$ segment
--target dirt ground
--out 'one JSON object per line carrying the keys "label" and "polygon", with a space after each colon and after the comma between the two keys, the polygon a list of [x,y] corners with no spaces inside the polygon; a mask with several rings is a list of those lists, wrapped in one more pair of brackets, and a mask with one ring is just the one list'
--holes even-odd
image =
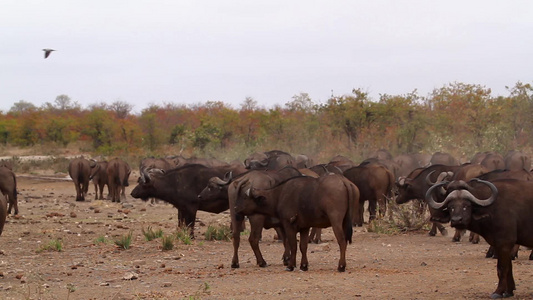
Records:
{"label": "dirt ground", "polygon": [[[74,186],[63,174],[54,179],[49,176],[18,175],[20,217],[9,217],[0,240],[0,299],[282,299],[467,299],[488,298],[497,284],[496,260],[483,258],[488,246],[483,240],[478,246],[467,242],[451,243],[451,236],[429,237],[426,232],[394,235],[370,233],[358,227],[347,253],[347,271],[341,274],[336,271],[339,252],[331,230],[325,229],[323,244],[309,246],[309,271],[286,272],[281,261],[282,245],[273,240],[274,230],[265,231],[260,245],[269,266],[259,269],[245,236],[239,252],[241,265],[240,269],[231,269],[232,243],[225,241],[207,241],[203,235],[209,224],[229,224],[229,214],[199,213],[196,231],[197,238],[189,245],[176,242],[173,250],[162,251],[160,239],[146,241],[140,229],[150,226],[154,229],[162,229],[166,235],[176,231],[177,210],[167,204],[161,203],[153,205],[132,198],[129,194],[134,187],[137,176],[131,175],[127,200],[119,204],[102,200],[94,201],[94,186],[90,188],[89,201],[76,203]],[[527,260],[529,253],[523,250],[513,265],[517,288],[515,299],[533,299],[533,261]],[[112,241],[130,232],[134,233],[131,249],[121,250],[113,243],[96,243],[96,239],[104,237]],[[58,238],[62,243],[62,251],[37,251]]]}

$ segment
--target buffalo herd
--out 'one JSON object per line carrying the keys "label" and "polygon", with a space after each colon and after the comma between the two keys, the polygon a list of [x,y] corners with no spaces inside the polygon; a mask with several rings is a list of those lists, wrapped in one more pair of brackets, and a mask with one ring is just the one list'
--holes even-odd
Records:
{"label": "buffalo herd", "polygon": [[[448,223],[457,230],[452,241],[459,241],[465,230],[471,231],[470,242],[477,243],[482,236],[490,246],[486,256],[497,258],[498,285],[490,298],[508,297],[514,295],[515,285],[512,270],[512,259],[516,257],[519,245],[533,248],[533,186],[530,157],[519,151],[510,151],[504,156],[496,152],[478,152],[466,163],[461,163],[449,153],[436,152],[432,155],[416,154],[402,154],[395,157],[386,150],[378,150],[359,163],[344,156],[335,156],[325,163],[316,163],[307,155],[294,155],[278,150],[250,154],[244,161],[226,162],[210,158],[185,158],[181,155],[158,158],[151,157],[143,159],[139,165],[139,179],[129,195],[145,201],[155,198],[171,204],[178,210],[179,226],[187,229],[193,239],[197,210],[216,213],[229,210],[234,250],[231,267],[239,268],[238,250],[245,219],[250,223],[249,242],[260,268],[267,266],[259,247],[262,229],[274,228],[284,245],[283,262],[289,272],[295,269],[298,245],[297,234],[300,234],[299,248],[301,253],[300,270],[308,271],[307,247],[310,241],[319,242],[321,228],[332,227],[340,252],[337,270],[341,272],[346,268],[345,256],[347,244],[352,242],[353,226],[363,226],[365,202],[367,202],[369,221],[385,217],[388,201],[394,201],[398,204],[419,201],[428,208],[433,226],[429,233],[436,236],[437,230],[446,235],[443,224]],[[125,199],[131,168],[125,160],[117,158],[107,161],[99,161],[80,157],[70,160],[68,172],[75,186],[76,201],[85,201],[91,179],[95,188],[95,199],[103,199],[104,186],[108,186],[108,198],[115,203]],[[0,197],[0,235],[7,216],[13,210],[18,215],[16,179],[11,166],[2,161],[0,165],[0,189],[4,197]]]}

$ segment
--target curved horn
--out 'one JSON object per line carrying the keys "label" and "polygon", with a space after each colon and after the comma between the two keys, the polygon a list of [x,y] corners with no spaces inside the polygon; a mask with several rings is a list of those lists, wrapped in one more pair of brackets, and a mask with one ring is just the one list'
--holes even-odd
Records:
{"label": "curved horn", "polygon": [[496,200],[498,193],[498,191],[495,185],[488,181],[483,180],[476,178],[475,178],[471,180],[486,185],[491,189],[491,194],[489,198],[485,199],[480,199],[476,197],[469,192],[471,196],[465,197],[465,198],[478,205],[482,206],[486,206],[490,205]]}
{"label": "curved horn", "polygon": [[431,174],[432,174],[436,171],[434,170],[430,172],[426,177],[426,183],[431,186],[432,186],[436,183],[435,182],[431,182],[430,178]]}
{"label": "curved horn", "polygon": [[143,183],[147,183],[150,182],[150,175],[147,171],[146,168],[142,168],[141,171],[141,178]]}
{"label": "curved horn", "polygon": [[212,177],[210,181],[215,184],[220,186],[224,186],[229,184],[231,180],[226,180],[226,181],[218,177]]}
{"label": "curved horn", "polygon": [[426,194],[425,199],[429,206],[433,208],[434,209],[438,210],[445,206],[451,199],[452,198],[446,197],[446,199],[442,202],[437,202],[434,198],[434,191],[447,184],[449,183],[447,182],[441,182],[432,186],[427,190]]}

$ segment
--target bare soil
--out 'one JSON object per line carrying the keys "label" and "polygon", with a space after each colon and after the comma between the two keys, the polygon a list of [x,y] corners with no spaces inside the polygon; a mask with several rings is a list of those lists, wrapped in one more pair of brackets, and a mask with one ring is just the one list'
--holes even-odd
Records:
{"label": "bare soil", "polygon": [[[475,245],[468,242],[466,237],[459,243],[451,242],[451,236],[429,237],[426,232],[391,235],[369,233],[363,228],[356,228],[353,244],[349,245],[347,253],[347,272],[341,273],[335,271],[339,254],[338,247],[330,229],[324,230],[323,243],[309,245],[309,271],[286,272],[281,260],[282,245],[273,240],[274,230],[265,231],[260,245],[269,266],[263,269],[257,266],[246,236],[242,240],[240,251],[241,268],[231,270],[232,243],[227,241],[206,241],[203,233],[210,224],[229,224],[229,214],[199,213],[195,239],[190,246],[176,242],[173,250],[163,251],[161,239],[146,241],[141,228],[161,229],[167,234],[175,233],[177,224],[177,210],[165,203],[151,205],[129,196],[137,177],[132,175],[127,199],[122,203],[112,203],[106,200],[94,200],[94,186],[90,188],[89,201],[76,203],[74,185],[63,176],[18,176],[20,216],[10,216],[0,239],[0,299],[281,299],[469,299],[488,298],[497,284],[496,260],[485,258],[486,242]],[[533,262],[528,260],[529,253],[523,250],[513,265],[517,288],[515,299],[533,299]],[[112,241],[133,232],[131,249],[121,250]],[[55,239],[62,241],[62,251],[38,251]],[[106,237],[112,243],[96,243],[97,238]]]}

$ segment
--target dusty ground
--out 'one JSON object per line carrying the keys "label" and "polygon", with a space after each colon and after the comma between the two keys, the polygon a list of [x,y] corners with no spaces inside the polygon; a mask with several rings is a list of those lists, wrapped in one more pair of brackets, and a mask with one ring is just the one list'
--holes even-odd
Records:
{"label": "dusty ground", "polygon": [[[281,262],[282,244],[273,241],[274,231],[267,231],[260,246],[269,265],[266,269],[257,267],[246,238],[241,245],[240,253],[241,269],[231,269],[232,242],[206,241],[203,234],[209,224],[229,224],[229,214],[214,215],[201,212],[198,217],[202,224],[197,224],[197,239],[190,245],[176,244],[172,251],[161,250],[161,239],[146,242],[140,228],[161,228],[168,235],[176,230],[177,211],[169,205],[163,204],[150,205],[130,197],[122,204],[100,201],[75,202],[74,185],[68,181],[19,176],[18,180],[20,217],[9,217],[0,240],[0,299],[281,299],[459,299],[487,298],[497,284],[496,260],[483,258],[488,245],[484,242],[474,245],[467,242],[451,243],[451,237],[429,237],[425,232],[389,236],[367,232],[358,228],[347,254],[347,272],[337,273],[338,248],[329,229],[325,231],[324,243],[310,246],[310,269],[306,272],[286,272]],[[527,259],[527,252],[523,251],[513,266],[517,288],[515,299],[533,299],[533,262]],[[132,231],[133,236],[132,248],[120,251],[114,244],[95,243],[96,238],[106,237],[111,241]],[[62,251],[37,251],[43,246],[56,239],[62,240]],[[132,175],[128,195],[137,177]],[[94,190],[91,185],[89,199],[94,198]]]}

